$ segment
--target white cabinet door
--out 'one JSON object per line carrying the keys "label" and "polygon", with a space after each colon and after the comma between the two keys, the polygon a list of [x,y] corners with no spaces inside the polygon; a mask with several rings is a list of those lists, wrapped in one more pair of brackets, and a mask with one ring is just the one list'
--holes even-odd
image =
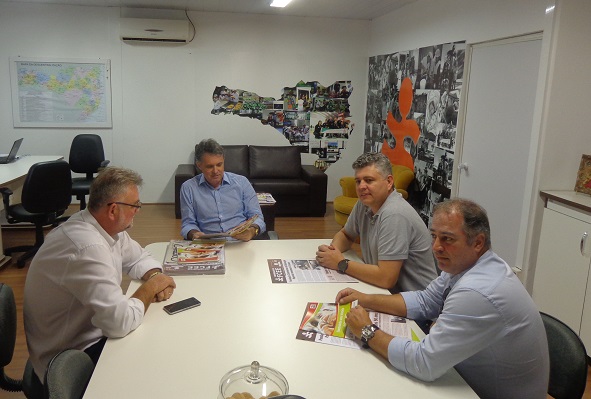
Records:
{"label": "white cabinet door", "polygon": [[581,239],[586,232],[591,233],[590,224],[547,208],[544,210],[533,292],[533,298],[539,309],[544,312],[553,315],[564,322],[576,332],[580,332],[582,316],[590,265],[589,255],[581,255]]}

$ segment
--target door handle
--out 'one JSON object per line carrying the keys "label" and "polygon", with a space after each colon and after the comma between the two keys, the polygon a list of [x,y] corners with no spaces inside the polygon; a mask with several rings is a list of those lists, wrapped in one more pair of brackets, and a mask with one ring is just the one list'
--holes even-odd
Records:
{"label": "door handle", "polygon": [[459,173],[461,174],[463,170],[464,171],[467,176],[469,172],[468,163],[464,162],[461,162],[457,167]]}
{"label": "door handle", "polygon": [[580,242],[580,251],[583,256],[584,254],[584,249],[586,241],[588,234],[588,232],[584,232],[582,235]]}

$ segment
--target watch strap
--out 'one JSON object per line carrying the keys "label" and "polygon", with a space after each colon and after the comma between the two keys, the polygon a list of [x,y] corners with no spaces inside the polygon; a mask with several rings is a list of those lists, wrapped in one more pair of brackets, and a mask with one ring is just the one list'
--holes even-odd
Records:
{"label": "watch strap", "polygon": [[348,269],[349,263],[350,260],[345,258],[346,259],[340,260],[337,266],[337,271],[341,274],[345,274],[347,269]]}

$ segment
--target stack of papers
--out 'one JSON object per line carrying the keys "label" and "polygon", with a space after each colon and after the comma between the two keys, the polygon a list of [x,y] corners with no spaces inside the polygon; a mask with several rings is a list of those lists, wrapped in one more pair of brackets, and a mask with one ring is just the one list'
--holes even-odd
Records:
{"label": "stack of papers", "polygon": [[276,203],[276,201],[270,193],[257,193],[257,197],[260,204],[272,204]]}
{"label": "stack of papers", "polygon": [[225,274],[225,254],[224,249],[225,241],[201,240],[188,241],[186,240],[171,240],[168,246],[163,263],[163,272],[173,276],[182,275],[221,274]]}

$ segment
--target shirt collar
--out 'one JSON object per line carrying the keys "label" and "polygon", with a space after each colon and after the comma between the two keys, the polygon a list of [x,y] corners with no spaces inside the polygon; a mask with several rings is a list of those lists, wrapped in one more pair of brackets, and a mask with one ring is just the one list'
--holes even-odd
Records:
{"label": "shirt collar", "polygon": [[[205,178],[203,173],[202,173],[197,176],[198,184],[199,185],[205,185],[210,188],[214,190],[217,188],[215,188],[209,184]],[[225,184],[229,184],[230,182],[227,172],[224,172],[222,180],[222,184],[220,186]]]}
{"label": "shirt collar", "polygon": [[105,239],[110,246],[113,246],[119,239],[119,234],[112,236],[108,234],[91,213],[88,209],[86,209],[81,211],[76,214],[71,216],[71,219],[78,219],[90,224],[97,229],[97,230]]}
{"label": "shirt collar", "polygon": [[393,201],[395,197],[400,196],[402,195],[395,190],[394,191],[390,193],[384,202],[375,214],[372,211],[370,207],[364,205],[366,214],[371,220],[372,224],[374,224],[379,216],[382,212],[385,207],[385,206],[389,201]]}

